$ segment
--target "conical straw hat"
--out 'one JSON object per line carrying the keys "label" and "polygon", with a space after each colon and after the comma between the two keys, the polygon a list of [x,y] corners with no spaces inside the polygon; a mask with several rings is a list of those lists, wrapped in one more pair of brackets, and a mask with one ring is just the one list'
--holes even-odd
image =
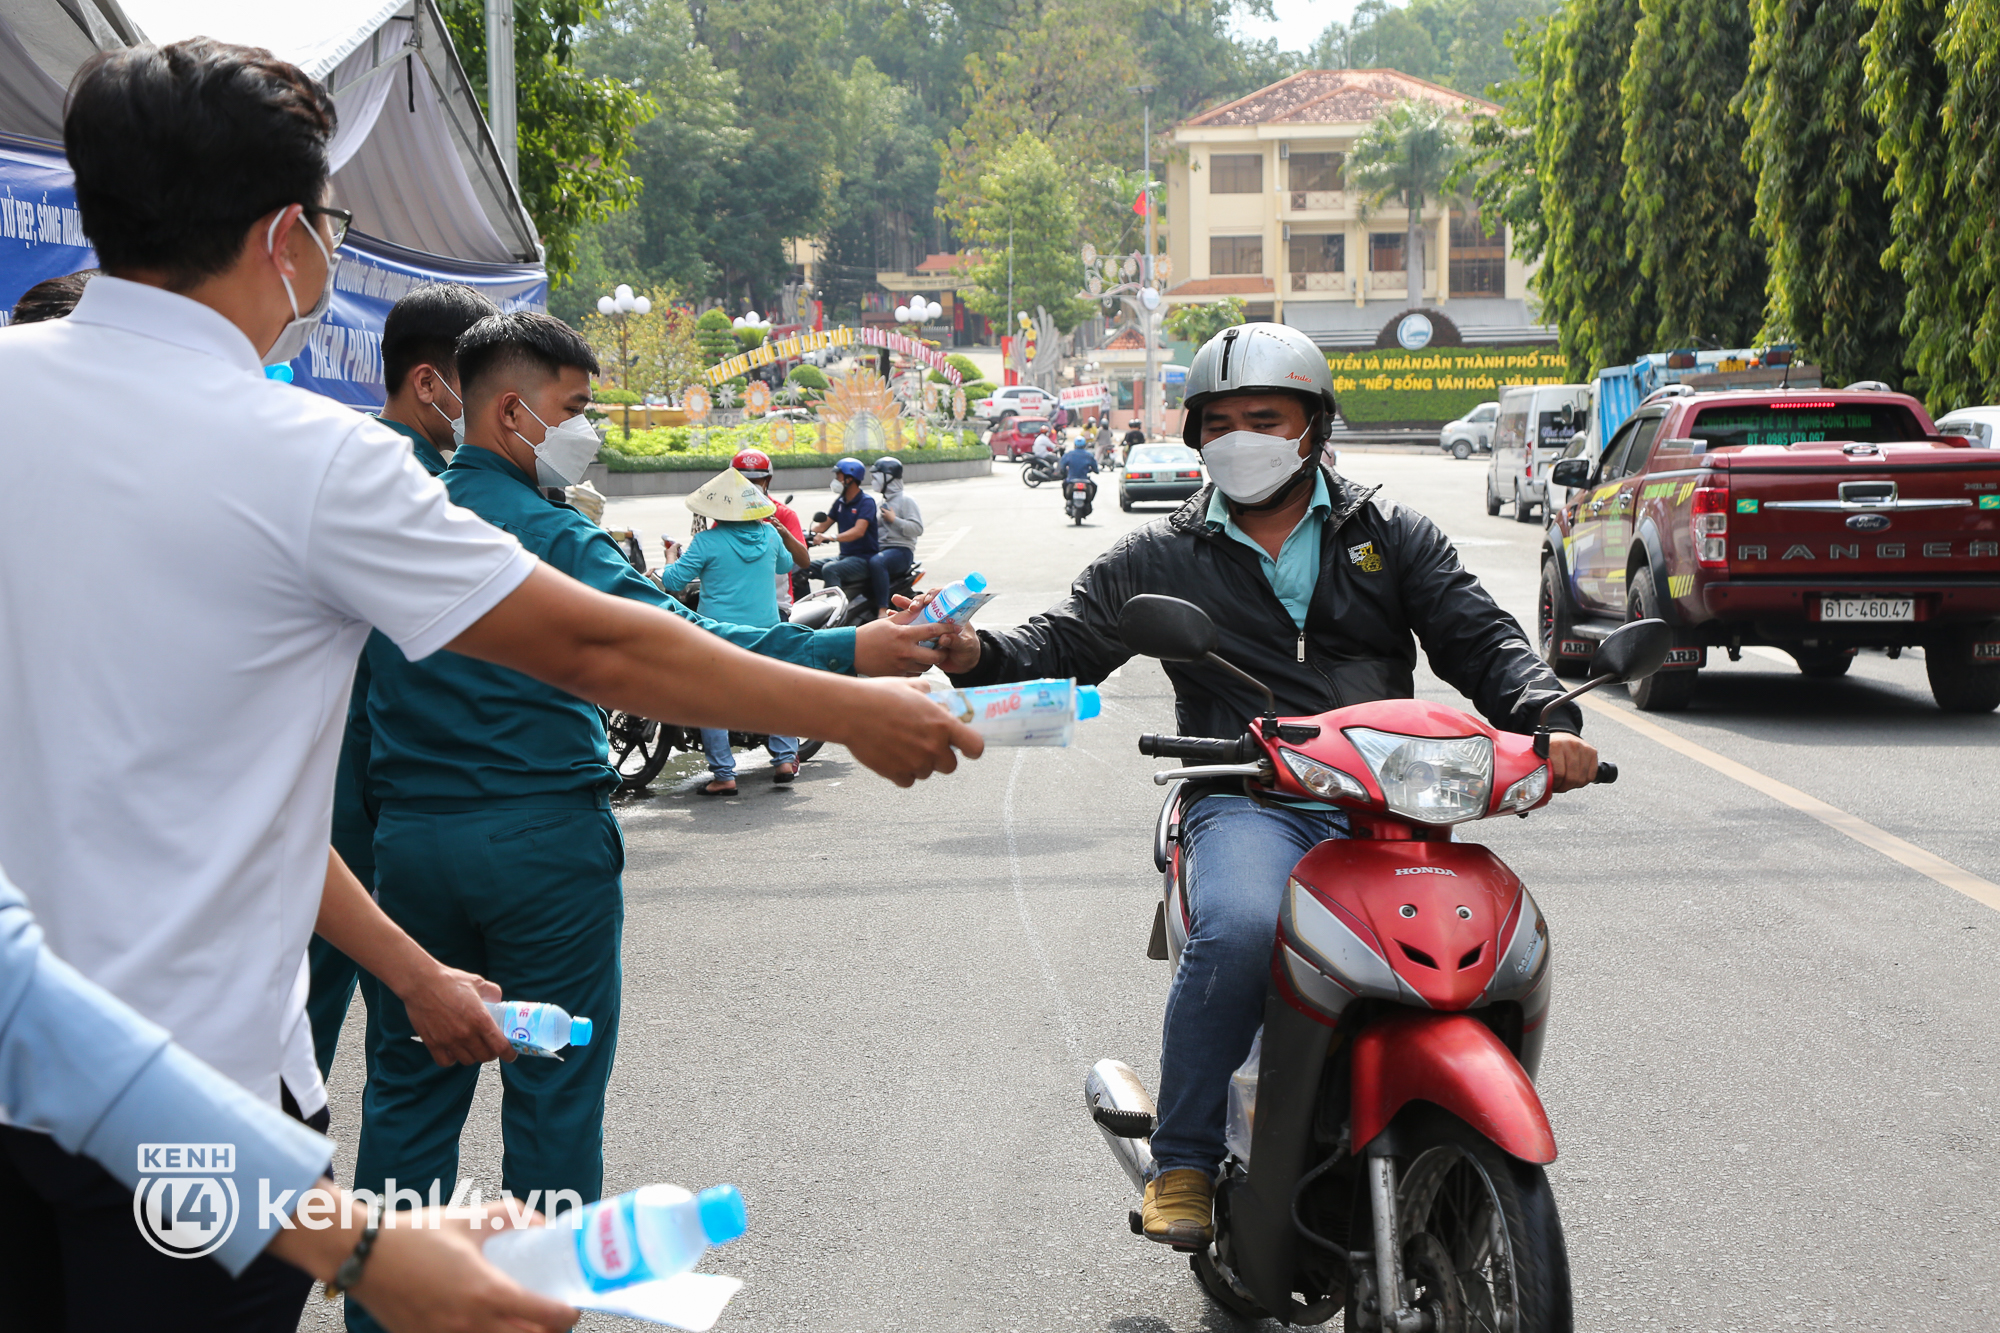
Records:
{"label": "conical straw hat", "polygon": [[705,483],[690,495],[686,502],[690,511],[716,521],[751,521],[764,519],[775,514],[776,506],[767,495],[732,466]]}

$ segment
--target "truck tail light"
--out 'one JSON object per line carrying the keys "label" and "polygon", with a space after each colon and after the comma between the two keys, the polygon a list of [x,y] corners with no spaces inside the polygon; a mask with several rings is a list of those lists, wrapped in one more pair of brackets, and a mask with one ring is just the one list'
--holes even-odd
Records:
{"label": "truck tail light", "polygon": [[1727,566],[1726,547],[1730,494],[1726,484],[1699,487],[1693,492],[1691,510],[1691,526],[1697,562],[1703,568],[1722,568]]}

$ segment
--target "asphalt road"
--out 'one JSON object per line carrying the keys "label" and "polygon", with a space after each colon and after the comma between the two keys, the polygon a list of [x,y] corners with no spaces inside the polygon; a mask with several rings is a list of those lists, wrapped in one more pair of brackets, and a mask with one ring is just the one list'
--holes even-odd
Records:
{"label": "asphalt road", "polygon": [[[748,1281],[719,1328],[1185,1331],[1236,1327],[1198,1292],[1182,1258],[1128,1234],[1129,1191],[1081,1107],[1080,1082],[1093,1059],[1119,1055],[1152,1080],[1168,968],[1143,956],[1157,886],[1148,845],[1160,794],[1133,737],[1172,726],[1165,677],[1142,660],[1105,682],[1106,711],[1069,750],[996,750],[952,776],[901,792],[829,749],[790,790],[770,786],[759,754],[730,801],[700,799],[691,757],[622,813],[628,839],[625,1024],[607,1119],[607,1191],[654,1181],[739,1183],[750,1204],[751,1232],[705,1265]],[[1490,844],[1531,884],[1551,922],[1559,980],[1541,1088],[1562,1148],[1552,1175],[1573,1258],[1579,1329],[2000,1328],[1994,1108],[2000,1105],[2000,913],[1829,826],[1845,814],[1987,881],[2000,881],[2000,717],[1946,717],[1931,706],[1920,661],[1865,655],[1844,681],[1806,681],[1785,658],[1717,656],[1687,714],[1644,718],[1763,781],[1761,790],[1595,712],[1586,734],[1623,767],[1619,784],[1570,795],[1532,818],[1467,825],[1460,836]],[[980,569],[1000,593],[981,618],[1010,623],[1050,604],[1087,560],[1152,513],[1121,515],[1107,493],[1091,523],[1071,528],[1052,489],[1025,490],[1010,467],[989,478],[915,488],[930,523],[922,551],[935,583]],[[1353,452],[1346,471],[1436,518],[1505,606],[1530,621],[1540,529],[1482,513],[1482,463]],[[486,1077],[465,1143],[465,1174],[498,1189],[497,1079]],[[358,1005],[332,1083],[344,1171],[358,1121]],[[609,521],[685,538],[686,513],[676,500],[613,501]],[[1768,779],[1827,803],[1822,819],[1773,797]],[[1617,717],[1638,717],[1616,688],[1604,694]],[[1457,697],[1420,672],[1425,697]]]}

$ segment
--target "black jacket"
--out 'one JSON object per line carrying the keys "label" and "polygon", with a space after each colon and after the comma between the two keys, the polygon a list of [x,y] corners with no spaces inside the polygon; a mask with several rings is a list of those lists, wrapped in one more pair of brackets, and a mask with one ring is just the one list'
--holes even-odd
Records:
{"label": "black jacket", "polygon": [[[1415,640],[1421,640],[1433,672],[1465,694],[1496,729],[1533,733],[1541,706],[1565,691],[1552,671],[1530,647],[1518,623],[1499,607],[1461,563],[1448,538],[1426,517],[1385,500],[1332,472],[1324,472],[1332,505],[1322,536],[1321,571],[1301,634],[1250,550],[1205,522],[1213,486],[1204,487],[1175,513],[1125,536],[1081,573],[1065,601],[1016,628],[978,631],[984,652],[976,669],[953,680],[962,686],[1057,676],[1097,684],[1132,655],[1117,635],[1118,612],[1133,594],[1154,593],[1180,597],[1204,609],[1220,630],[1219,654],[1273,690],[1280,716],[1307,716],[1363,702],[1414,696]],[[1216,738],[1240,737],[1263,708],[1262,697],[1226,673],[1199,663],[1168,663],[1180,734]],[[1551,716],[1552,728],[1580,733],[1581,713],[1572,703]]]}

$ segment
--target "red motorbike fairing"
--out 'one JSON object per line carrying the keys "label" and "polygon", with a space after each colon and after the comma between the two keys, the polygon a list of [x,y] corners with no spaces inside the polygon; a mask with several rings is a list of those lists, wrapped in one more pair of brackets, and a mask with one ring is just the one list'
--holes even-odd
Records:
{"label": "red motorbike fairing", "polygon": [[[1294,888],[1285,898],[1280,925],[1282,943],[1348,992],[1407,1003],[1413,1000],[1438,1011],[1473,1008],[1492,982],[1505,941],[1501,932],[1520,902],[1522,890],[1518,877],[1482,844],[1355,839],[1321,842],[1293,870]],[[1299,900],[1302,887],[1313,901]]]}
{"label": "red motorbike fairing", "polygon": [[1412,1101],[1425,1101],[1449,1111],[1504,1151],[1522,1161],[1546,1165],[1558,1157],[1553,1132],[1533,1084],[1511,1052],[1487,1026],[1466,1015],[1405,1012],[1367,1025],[1356,1037],[1351,1053],[1352,1150],[1359,1154]]}

